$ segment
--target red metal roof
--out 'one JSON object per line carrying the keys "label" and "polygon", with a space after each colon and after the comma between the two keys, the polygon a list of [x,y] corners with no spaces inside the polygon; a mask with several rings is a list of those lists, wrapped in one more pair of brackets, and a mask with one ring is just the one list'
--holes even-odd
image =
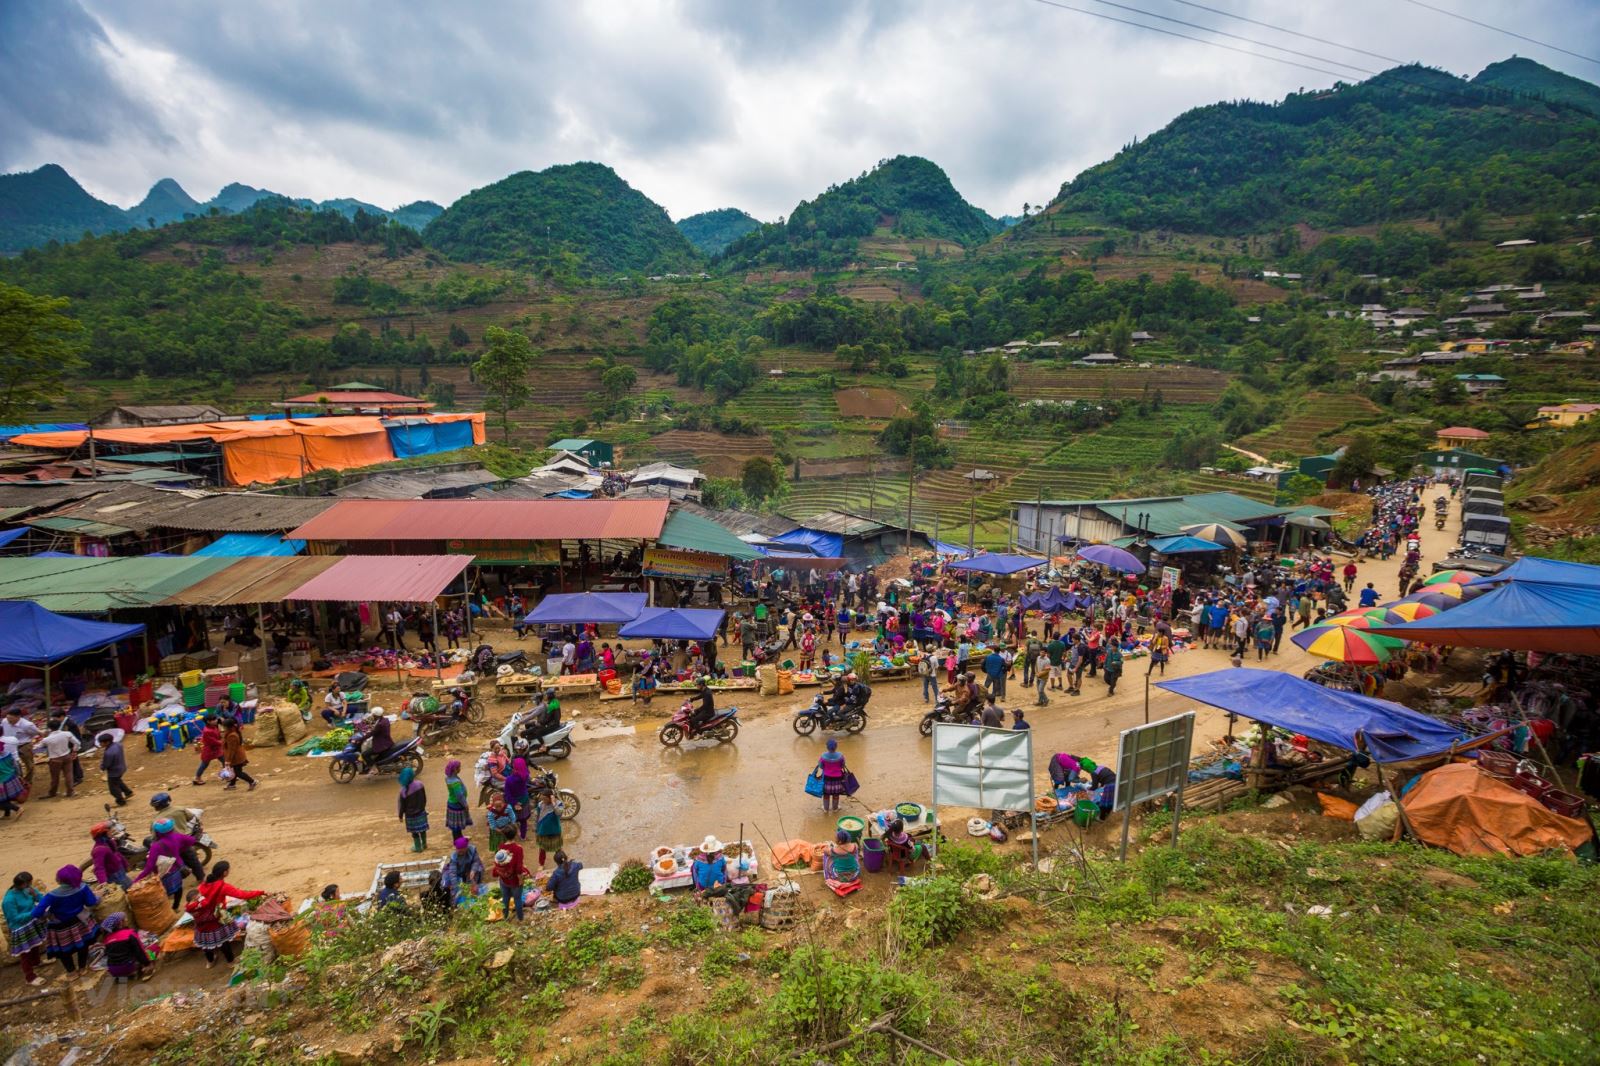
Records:
{"label": "red metal roof", "polygon": [[667,500],[344,500],[289,534],[290,539],[325,541],[565,540],[630,539],[655,539],[660,535],[668,510]]}
{"label": "red metal roof", "polygon": [[1478,439],[1486,439],[1490,434],[1482,430],[1470,427],[1448,427],[1437,431],[1435,436],[1444,437],[1452,437]]}
{"label": "red metal roof", "polygon": [[446,555],[442,556],[345,556],[327,570],[282,596],[283,600],[413,602],[430,602],[452,585],[474,558],[467,555]]}

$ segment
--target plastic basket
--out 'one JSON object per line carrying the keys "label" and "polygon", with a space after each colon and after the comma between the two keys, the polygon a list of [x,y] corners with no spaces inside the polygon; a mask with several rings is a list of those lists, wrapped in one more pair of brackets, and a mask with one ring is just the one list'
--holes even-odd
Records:
{"label": "plastic basket", "polygon": [[1490,750],[1480,752],[1478,759],[1478,768],[1483,773],[1496,778],[1508,780],[1515,776],[1518,760],[1512,753]]}
{"label": "plastic basket", "polygon": [[1570,818],[1583,818],[1586,802],[1584,797],[1555,788],[1551,788],[1540,797],[1542,803],[1554,813]]}

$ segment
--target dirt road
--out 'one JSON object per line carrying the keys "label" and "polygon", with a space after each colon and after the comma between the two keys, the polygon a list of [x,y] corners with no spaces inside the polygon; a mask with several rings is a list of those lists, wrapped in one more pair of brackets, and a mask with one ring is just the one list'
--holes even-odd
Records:
{"label": "dirt road", "polygon": [[[574,756],[556,765],[562,784],[580,793],[584,812],[565,829],[569,850],[591,865],[645,855],[656,844],[697,841],[710,832],[728,840],[743,826],[774,841],[795,836],[816,840],[832,833],[834,819],[802,792],[803,778],[822,749],[822,739],[801,739],[791,729],[788,710],[810,700],[802,692],[773,699],[741,693],[744,728],[736,743],[664,749],[654,735],[671,704],[658,699],[655,716],[633,723],[607,724],[607,708],[593,699],[573,701],[567,713],[579,721]],[[262,783],[255,792],[224,792],[218,783],[191,786],[195,758],[187,751],[156,755],[130,750],[128,781],[137,794],[125,811],[134,822],[147,822],[149,795],[170,790],[179,804],[206,807],[206,827],[220,844],[217,857],[232,861],[233,883],[305,895],[332,881],[351,891],[367,888],[377,862],[410,859],[409,840],[395,813],[396,785],[392,777],[335,785],[326,774],[326,760],[285,757],[282,748],[254,750],[250,769]],[[929,744],[915,730],[924,708],[917,682],[896,682],[875,687],[868,731],[840,739],[840,749],[863,783],[854,810],[879,809],[901,800],[925,800],[929,793]],[[1066,750],[1110,761],[1119,731],[1144,720],[1146,660],[1131,660],[1115,697],[1106,697],[1103,681],[1086,679],[1081,698],[1055,693],[1049,706],[1037,708],[1016,682],[1004,706],[1026,706],[1040,754]],[[88,827],[100,817],[107,798],[100,775],[91,769],[78,798],[31,801],[22,820],[0,823],[8,876],[21,867],[45,878],[64,862],[88,859]],[[518,704],[490,702],[489,721],[472,734],[429,747],[425,778],[435,825],[429,855],[445,854],[443,764],[452,757],[462,760],[469,780],[472,761]],[[1196,708],[1201,742],[1224,733],[1225,716],[1151,686],[1148,709],[1152,720]],[[1191,650],[1174,655],[1166,676],[1180,677],[1228,667],[1223,651]],[[1358,588],[1370,579],[1386,599],[1395,596],[1398,558],[1363,563]],[[1281,652],[1262,665],[1299,675],[1316,663],[1285,637]],[[1424,530],[1424,568],[1456,542],[1454,520],[1443,533]],[[472,837],[482,846],[486,836],[479,811]]]}

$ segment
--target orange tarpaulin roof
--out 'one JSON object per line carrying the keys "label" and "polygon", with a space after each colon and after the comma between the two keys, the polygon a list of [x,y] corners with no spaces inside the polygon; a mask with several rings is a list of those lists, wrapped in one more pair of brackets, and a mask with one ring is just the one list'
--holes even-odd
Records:
{"label": "orange tarpaulin roof", "polygon": [[[394,458],[383,417],[367,415],[252,421],[230,421],[94,430],[97,442],[139,445],[170,444],[208,438],[222,445],[225,480],[234,485],[276,481],[324,469],[339,470],[384,463]],[[68,450],[82,446],[88,439],[88,431],[58,431],[18,435],[12,442],[27,447]],[[428,423],[472,422],[474,444],[485,443],[483,413],[420,415]]]}
{"label": "orange tarpaulin roof", "polygon": [[1546,850],[1577,849],[1593,835],[1586,821],[1557,815],[1530,796],[1493,777],[1481,773],[1472,762],[1445,765],[1423,775],[1401,803],[1416,835],[1424,842],[1466,856],[1500,854],[1510,856],[1532,855]]}

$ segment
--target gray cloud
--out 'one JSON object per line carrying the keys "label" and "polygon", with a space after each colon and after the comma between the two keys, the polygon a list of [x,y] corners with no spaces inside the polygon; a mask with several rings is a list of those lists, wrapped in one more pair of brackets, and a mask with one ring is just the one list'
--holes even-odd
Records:
{"label": "gray cloud", "polygon": [[[0,165],[20,167],[58,161],[99,195],[129,204],[158,176],[175,176],[200,198],[234,179],[305,197],[353,196],[388,205],[424,197],[446,202],[513,171],[584,159],[602,160],[676,216],[732,205],[769,219],[896,152],[924,155],[941,164],[968,199],[998,214],[1050,199],[1062,182],[1194,106],[1225,99],[1268,99],[1333,80],[1324,75],[1023,0],[594,0],[483,0],[470,5],[439,5],[413,0],[259,0],[251,5],[178,0],[0,0]],[[1591,80],[1598,73],[1581,62],[1393,0],[1350,0],[1336,7],[1230,0],[1222,7],[1272,24],[1405,56],[1467,75],[1516,51]],[[1600,5],[1588,0],[1458,0],[1461,12],[1557,43],[1600,40]],[[1331,48],[1161,0],[1129,0],[1137,6],[1322,55]],[[1343,51],[1337,57],[1379,67],[1382,62]]]}
{"label": "gray cloud", "polygon": [[110,72],[115,52],[99,23],[74,0],[8,0],[0,5],[0,167],[7,168],[26,162],[29,146],[41,140],[59,140],[104,146],[130,133],[164,144],[171,143],[146,105],[127,93]]}

